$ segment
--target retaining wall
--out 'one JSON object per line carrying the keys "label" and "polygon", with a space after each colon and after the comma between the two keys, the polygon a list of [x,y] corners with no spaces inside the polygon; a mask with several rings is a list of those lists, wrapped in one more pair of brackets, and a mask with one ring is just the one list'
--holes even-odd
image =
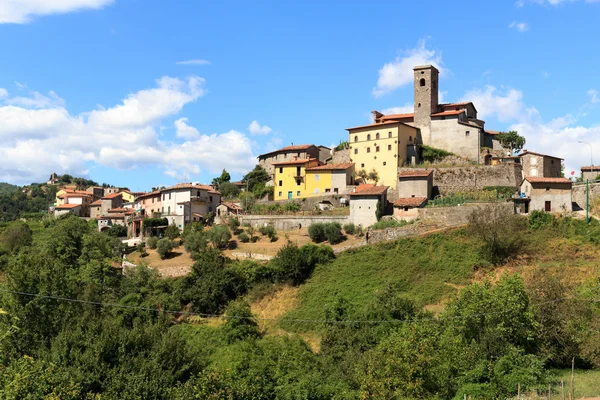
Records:
{"label": "retaining wall", "polygon": [[427,207],[418,209],[418,219],[424,221],[443,226],[456,226],[466,224],[471,214],[476,210],[489,207],[496,208],[507,214],[514,214],[514,206],[512,202],[505,202],[501,203],[477,203],[451,207]]}
{"label": "retaining wall", "polygon": [[[574,210],[581,209],[585,209],[586,203],[586,184],[579,184],[577,185],[573,185],[572,192],[572,200],[574,204]],[[600,182],[595,183],[589,183],[589,198],[590,204],[593,204],[595,200],[600,197]]]}
{"label": "retaining wall", "polygon": [[238,217],[241,224],[249,224],[255,228],[271,224],[278,230],[290,230],[304,228],[310,226],[311,224],[320,222],[322,223],[337,222],[343,225],[349,223],[350,219],[349,216],[280,216],[258,215],[242,215]]}

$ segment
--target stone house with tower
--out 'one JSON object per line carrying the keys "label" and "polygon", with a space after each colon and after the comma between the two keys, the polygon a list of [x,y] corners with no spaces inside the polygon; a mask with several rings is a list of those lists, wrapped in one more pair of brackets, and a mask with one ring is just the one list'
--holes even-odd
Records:
{"label": "stone house with tower", "polygon": [[[385,115],[378,111],[372,111],[372,124],[366,126],[347,129],[349,132],[350,154],[352,162],[363,163],[363,158],[360,154],[361,149],[355,150],[358,146],[353,144],[356,133],[364,133],[365,138],[358,140],[364,148],[372,148],[375,144],[377,132],[383,132],[384,136],[388,134],[388,127],[396,127],[407,126],[413,128],[414,134],[405,134],[406,138],[399,136],[397,145],[403,149],[406,145],[406,151],[402,150],[397,157],[398,162],[391,165],[380,165],[376,168],[380,175],[389,175],[381,171],[387,167],[394,170],[392,182],[381,182],[385,184],[396,185],[396,168],[401,165],[418,162],[416,146],[421,144],[448,151],[473,162],[482,163],[481,147],[499,148],[495,138],[497,132],[486,132],[485,127],[485,122],[478,118],[477,110],[472,102],[447,103],[439,104],[439,70],[432,65],[414,66],[414,111],[410,113]],[[402,143],[402,139],[408,139],[409,137],[413,140],[407,143]],[[367,159],[374,157],[372,153]],[[361,169],[357,163],[357,170]],[[364,162],[366,168],[368,162]]]}

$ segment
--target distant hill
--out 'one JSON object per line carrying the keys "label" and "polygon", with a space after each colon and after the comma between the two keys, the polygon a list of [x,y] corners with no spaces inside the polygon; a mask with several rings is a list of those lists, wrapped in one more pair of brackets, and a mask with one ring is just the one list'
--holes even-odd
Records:
{"label": "distant hill", "polygon": [[19,189],[19,187],[18,186],[3,182],[0,182],[0,195],[9,194],[13,193]]}

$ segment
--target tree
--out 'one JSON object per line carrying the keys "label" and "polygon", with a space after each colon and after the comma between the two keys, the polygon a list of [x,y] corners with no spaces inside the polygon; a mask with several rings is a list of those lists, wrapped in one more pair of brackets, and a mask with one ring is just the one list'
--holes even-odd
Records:
{"label": "tree", "polygon": [[126,237],[127,235],[127,227],[123,225],[115,224],[109,228],[107,232],[109,236],[117,237]]}
{"label": "tree", "polygon": [[253,208],[256,202],[256,198],[253,193],[249,192],[242,192],[239,197],[240,199],[240,203],[243,210],[247,212]]}
{"label": "tree", "polygon": [[255,338],[259,337],[260,333],[258,326],[251,311],[250,305],[245,301],[240,302],[233,302],[226,308],[225,315],[226,321],[222,329],[227,342],[230,343],[248,338]]}
{"label": "tree", "polygon": [[375,169],[372,169],[372,171],[368,173],[368,179],[374,182],[376,185],[379,180],[380,179],[378,173]]}
{"label": "tree", "polygon": [[226,247],[231,239],[231,234],[227,226],[221,225],[215,225],[211,229],[207,231],[207,237],[216,249],[222,249]]}
{"label": "tree", "polygon": [[8,252],[18,251],[21,247],[31,245],[32,241],[32,231],[26,223],[20,221],[16,221],[8,225],[8,226],[5,230],[0,237],[0,243]]}
{"label": "tree", "polygon": [[240,189],[234,184],[230,182],[224,182],[219,185],[219,190],[221,194],[223,199],[229,199],[236,198],[240,193]]}
{"label": "tree", "polygon": [[515,154],[516,152],[520,152],[523,148],[526,142],[525,137],[519,135],[517,131],[511,131],[507,132],[502,132],[496,135],[496,139],[500,142],[501,145],[509,150],[511,154]]}
{"label": "tree", "polygon": [[157,241],[157,252],[159,255],[161,259],[165,259],[173,249],[173,245],[172,241],[166,238],[164,238]]}
{"label": "tree", "polygon": [[223,169],[222,173],[219,177],[213,178],[212,183],[212,184],[220,189],[220,186],[224,183],[229,183],[231,178],[230,174],[224,169]]}
{"label": "tree", "polygon": [[180,236],[180,232],[179,228],[176,225],[172,224],[166,228],[164,232],[164,236],[169,239],[172,240]]}
{"label": "tree", "polygon": [[270,180],[270,177],[267,171],[259,165],[256,165],[254,169],[246,174],[242,179],[242,182],[247,184],[248,191],[253,192],[256,185],[260,187],[261,183],[264,188],[264,184]]}
{"label": "tree", "polygon": [[365,169],[362,169],[357,172],[357,176],[361,179],[363,183],[366,183],[367,177],[368,179],[368,174]]}

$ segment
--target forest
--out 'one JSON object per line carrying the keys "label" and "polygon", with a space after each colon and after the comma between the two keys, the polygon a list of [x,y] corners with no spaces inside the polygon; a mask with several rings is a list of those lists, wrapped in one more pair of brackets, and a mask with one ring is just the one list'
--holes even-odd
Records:
{"label": "forest", "polygon": [[[166,279],[142,265],[124,272],[119,268],[123,246],[117,238],[96,231],[90,223],[72,216],[0,224],[0,399],[18,399],[454,399],[499,399],[516,395],[518,386],[523,392],[545,391],[553,381],[552,370],[570,367],[573,360],[580,370],[600,368],[600,291],[597,273],[570,280],[558,272],[562,264],[595,263],[600,236],[599,224],[538,213],[526,220],[494,221],[434,235],[346,251],[336,256],[328,245],[285,245],[269,263],[229,259],[208,243],[195,247],[193,271],[184,277]],[[261,319],[251,312],[250,301],[281,285],[300,288],[303,297],[299,308],[278,322],[278,333],[261,329]],[[556,253],[526,278],[504,267],[525,258],[548,257],[548,253]],[[409,271],[400,279],[379,273],[392,267]],[[182,244],[200,240],[191,228],[180,239]],[[319,335],[318,349],[306,340],[305,331]],[[447,286],[458,275],[463,283],[459,291]],[[353,280],[357,270],[369,270],[369,275]],[[441,299],[439,310],[425,306]]]}

